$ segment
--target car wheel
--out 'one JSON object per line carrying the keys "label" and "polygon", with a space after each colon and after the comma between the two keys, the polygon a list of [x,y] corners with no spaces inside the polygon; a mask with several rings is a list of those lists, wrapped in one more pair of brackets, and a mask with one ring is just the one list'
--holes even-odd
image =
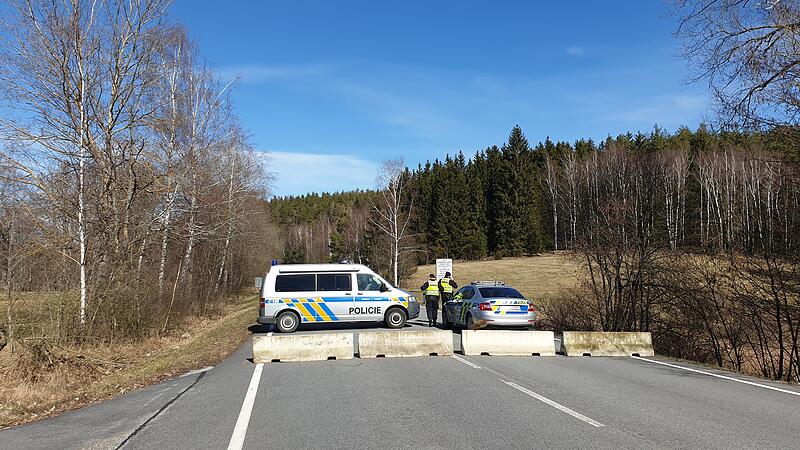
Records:
{"label": "car wheel", "polygon": [[447,329],[451,329],[452,327],[452,323],[451,323],[447,314],[446,310],[442,310],[442,323],[444,328]]}
{"label": "car wheel", "polygon": [[403,309],[399,308],[392,308],[385,314],[385,322],[387,327],[394,329],[402,328],[405,324],[407,319],[407,315]]}
{"label": "car wheel", "polygon": [[284,311],[278,315],[276,322],[276,326],[279,331],[283,333],[290,333],[294,332],[298,328],[300,321],[299,316],[295,313],[291,311]]}
{"label": "car wheel", "polygon": [[469,330],[476,330],[476,327],[472,317],[471,314],[468,314],[465,321],[466,326],[465,328]]}

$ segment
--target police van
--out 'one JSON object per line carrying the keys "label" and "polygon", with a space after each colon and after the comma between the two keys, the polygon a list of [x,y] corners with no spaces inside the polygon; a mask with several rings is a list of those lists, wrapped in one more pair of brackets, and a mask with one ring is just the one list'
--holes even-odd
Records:
{"label": "police van", "polygon": [[280,332],[293,333],[301,323],[359,322],[364,321],[382,321],[390,328],[402,328],[408,319],[419,317],[420,307],[414,296],[393,286],[366,266],[354,264],[278,264],[272,266],[264,278],[261,290],[258,324],[275,324]]}

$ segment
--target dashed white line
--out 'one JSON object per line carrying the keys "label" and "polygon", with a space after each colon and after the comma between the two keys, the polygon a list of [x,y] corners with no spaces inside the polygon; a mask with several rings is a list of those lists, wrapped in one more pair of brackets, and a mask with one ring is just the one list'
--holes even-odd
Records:
{"label": "dashed white line", "polygon": [[796,396],[800,396],[800,392],[788,390],[762,384],[727,376],[704,371],[682,366],[640,357],[633,356],[632,358],[652,363],[702,374],[731,381],[737,382],[762,388],[776,391]]}
{"label": "dashed white line", "polygon": [[573,410],[517,384],[511,381],[499,380],[504,383],[532,397],[557,409],[595,427],[605,427],[602,423],[596,421]]}
{"label": "dashed white line", "polygon": [[229,443],[228,450],[241,450],[243,446],[247,431],[259,384],[263,368],[263,364],[257,364],[255,368],[249,385],[231,438]]}
{"label": "dashed white line", "polygon": [[469,361],[454,354],[455,355],[451,355],[453,358],[473,368],[477,369],[481,369],[481,367]]}

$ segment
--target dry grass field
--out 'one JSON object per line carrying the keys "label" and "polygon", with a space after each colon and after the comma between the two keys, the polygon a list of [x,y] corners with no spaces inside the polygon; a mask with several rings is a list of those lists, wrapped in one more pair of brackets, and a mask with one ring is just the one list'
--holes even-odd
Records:
{"label": "dry grass field", "polygon": [[[461,286],[475,280],[500,280],[516,288],[529,298],[534,300],[553,295],[576,286],[578,282],[578,275],[580,268],[574,260],[572,254],[567,252],[552,252],[528,257],[508,258],[500,260],[458,261],[453,261],[453,276],[456,282]],[[428,273],[435,273],[435,265],[418,266],[415,273],[402,284],[403,288],[412,292],[419,292],[419,288],[428,278]]]}
{"label": "dry grass field", "polygon": [[26,348],[19,347],[13,355],[8,346],[0,352],[0,428],[34,420],[119,395],[125,392],[172,377],[190,370],[217,363],[234,351],[250,334],[248,327],[253,324],[257,315],[257,296],[247,295],[226,303],[221,314],[213,318],[194,318],[183,322],[169,335],[140,342],[115,345],[62,346],[55,342],[48,342],[46,358],[52,360],[43,368],[41,362],[43,355],[30,345],[35,340],[28,340]]}

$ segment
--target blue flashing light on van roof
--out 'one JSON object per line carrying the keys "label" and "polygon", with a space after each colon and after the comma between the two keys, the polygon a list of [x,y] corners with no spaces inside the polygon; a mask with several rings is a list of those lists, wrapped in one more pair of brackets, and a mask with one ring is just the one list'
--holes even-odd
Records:
{"label": "blue flashing light on van roof", "polygon": [[272,259],[271,264],[273,266],[275,266],[279,264],[279,260],[277,259]]}

